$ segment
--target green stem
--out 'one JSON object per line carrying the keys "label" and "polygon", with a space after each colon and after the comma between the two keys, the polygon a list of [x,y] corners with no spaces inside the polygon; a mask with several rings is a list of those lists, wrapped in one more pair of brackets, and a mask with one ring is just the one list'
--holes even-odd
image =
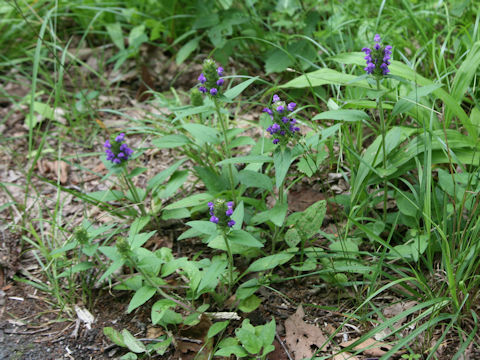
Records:
{"label": "green stem", "polygon": [[[382,139],[383,166],[383,172],[382,176],[384,177],[384,195],[383,218],[383,222],[386,223],[387,208],[388,194],[386,174],[387,167],[386,166],[386,140],[385,142],[386,134],[386,127],[382,103],[382,96],[379,96],[377,100],[377,104],[379,112],[381,129]],[[377,90],[380,91],[380,79],[376,79],[377,86]]]}
{"label": "green stem", "polygon": [[135,201],[141,212],[142,216],[146,216],[147,214],[145,207],[142,201],[141,201],[135,186],[127,176],[124,171],[124,173],[122,173],[123,178]]}
{"label": "green stem", "polygon": [[233,284],[234,284],[233,279],[233,273],[234,269],[233,256],[226,234],[224,232],[223,236],[223,240],[224,239],[227,251],[228,260],[229,266],[229,271],[228,269],[229,275],[228,295],[230,295]]}
{"label": "green stem", "polygon": [[[217,99],[215,97],[214,101],[216,109],[217,116],[219,120],[221,127],[224,139],[225,147],[224,151],[227,158],[231,158],[231,154],[230,152],[228,139],[224,119],[221,113],[219,104]],[[228,169],[230,181],[231,190],[232,194],[232,199],[235,203],[236,204],[237,202],[233,175],[232,164],[228,164]]]}

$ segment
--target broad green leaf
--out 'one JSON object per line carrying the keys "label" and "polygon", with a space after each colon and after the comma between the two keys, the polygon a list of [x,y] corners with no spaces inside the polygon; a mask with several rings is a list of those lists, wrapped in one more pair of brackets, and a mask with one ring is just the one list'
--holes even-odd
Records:
{"label": "broad green leaf", "polygon": [[[146,285],[136,291],[129,304],[127,311],[127,313],[129,313],[146,302],[147,301],[156,293],[156,289],[152,286]],[[133,351],[135,350],[130,349]]]}
{"label": "broad green leaf", "polygon": [[124,39],[122,30],[121,25],[118,21],[117,23],[108,24],[106,25],[106,29],[111,39],[115,46],[121,50],[125,49],[124,43]]}
{"label": "broad green leaf", "polygon": [[219,350],[215,352],[215,356],[227,357],[227,358],[231,357],[232,354],[239,358],[245,357],[249,355],[248,353],[242,346],[238,345],[230,345],[232,346],[228,346],[220,348]]}
{"label": "broad green leaf", "polygon": [[285,235],[285,241],[290,248],[295,247],[301,242],[301,238],[298,232],[295,228],[292,228],[288,230]]}
{"label": "broad green leaf", "polygon": [[247,298],[240,301],[238,308],[243,312],[248,313],[253,311],[258,308],[258,307],[261,303],[261,299],[254,295],[252,295]]}
{"label": "broad green leaf", "polygon": [[217,144],[221,143],[222,139],[220,135],[219,131],[211,127],[200,124],[189,123],[189,124],[182,125],[184,129],[191,134],[194,139],[201,145],[208,143]]}
{"label": "broad green leaf", "polygon": [[271,73],[278,73],[283,71],[287,68],[293,65],[294,61],[284,50],[276,49],[266,58],[265,63],[265,71],[267,75]]}
{"label": "broad green leaf", "polygon": [[227,320],[228,321],[217,322],[212,325],[209,329],[207,334],[207,338],[211,338],[213,337],[222,331],[229,325],[229,321]]}
{"label": "broad green leaf", "polygon": [[148,181],[147,189],[149,190],[161,184],[175,172],[187,159],[182,159],[176,162],[168,168],[155,175],[155,176]]}
{"label": "broad green leaf", "polygon": [[276,187],[282,191],[284,190],[281,188],[284,180],[288,172],[290,166],[294,159],[289,148],[282,149],[278,147],[273,154],[273,158],[275,170]]}
{"label": "broad green leaf", "polygon": [[326,213],[326,200],[320,200],[309,207],[304,211],[301,217],[300,216],[296,223],[296,228],[300,233],[304,235],[305,239],[309,239],[315,235],[320,229],[324,218]]}
{"label": "broad green leaf", "polygon": [[243,347],[251,354],[255,354],[259,353],[263,345],[260,338],[258,338],[254,332],[250,332],[243,327],[242,328],[236,329],[236,336],[240,341]]}
{"label": "broad green leaf", "polygon": [[392,112],[391,116],[395,116],[401,113],[405,113],[415,106],[420,98],[424,97],[430,94],[444,85],[441,84],[432,84],[417,88],[410,93],[404,98],[400,99],[395,105]]}
{"label": "broad green leaf", "polygon": [[252,295],[259,289],[261,285],[258,279],[259,278],[253,278],[240,285],[237,289],[236,293],[236,297],[239,301],[240,300],[247,298]]}
{"label": "broad green leaf", "polygon": [[236,98],[238,96],[249,86],[258,79],[258,77],[254,77],[247,80],[226,91],[225,90],[224,96],[229,99],[232,100]]}
{"label": "broad green leaf", "polygon": [[227,261],[223,261],[219,259],[215,259],[217,260],[212,262],[209,267],[204,271],[203,270],[202,278],[196,290],[198,296],[206,292],[214,291],[217,286],[219,281],[219,277],[223,275],[227,267]]}
{"label": "broad green leaf", "polygon": [[251,187],[264,189],[269,191],[273,191],[273,185],[270,177],[264,174],[254,171],[245,169],[239,172],[239,178],[241,183],[247,187]]}
{"label": "broad green leaf", "polygon": [[143,343],[136,339],[127,329],[123,329],[121,333],[123,337],[125,344],[128,348],[131,351],[137,353],[142,353],[146,351],[146,347],[143,344]]}
{"label": "broad green leaf", "polygon": [[192,52],[196,50],[199,44],[200,38],[201,37],[197,37],[185,43],[182,47],[177,53],[176,58],[176,64],[179,65],[183,63],[190,55]]}
{"label": "broad green leaf", "polygon": [[209,194],[205,193],[201,193],[199,194],[195,194],[182,199],[174,203],[169,205],[164,208],[165,210],[169,210],[190,207],[197,206],[205,203],[205,207],[207,202],[213,199],[213,197]]}
{"label": "broad green leaf", "polygon": [[316,87],[329,84],[345,85],[349,85],[366,88],[372,88],[365,79],[361,79],[357,76],[347,74],[328,68],[324,68],[300,76],[291,80],[285,84],[278,87],[283,88],[305,88]]}
{"label": "broad green leaf", "polygon": [[352,122],[359,122],[368,121],[371,117],[363,111],[359,110],[340,109],[340,110],[325,111],[313,117],[311,120],[334,120]]}
{"label": "broad green leaf", "polygon": [[90,193],[87,194],[87,196],[95,200],[103,202],[116,201],[117,201],[124,198],[124,193],[118,190],[104,190],[102,191],[98,191]]}
{"label": "broad green leaf", "polygon": [[111,327],[104,327],[103,330],[104,335],[108,337],[111,341],[118,345],[122,347],[127,347],[127,346],[121,333],[113,328]]}
{"label": "broad green leaf", "polygon": [[173,148],[180,147],[191,143],[190,139],[186,136],[182,134],[174,134],[170,135],[167,135],[158,139],[156,139],[152,140],[152,144],[158,148],[160,149]]}
{"label": "broad green leaf", "polygon": [[256,214],[252,219],[253,224],[259,224],[263,223],[267,221],[272,221],[275,225],[279,227],[283,225],[288,208],[288,204],[286,203],[280,204],[282,203],[277,203],[272,209]]}
{"label": "broad green leaf", "polygon": [[259,334],[262,340],[264,348],[272,344],[274,340],[276,331],[276,323],[274,318],[272,316],[272,320],[268,323],[264,325],[262,330]]}
{"label": "broad green leaf", "polygon": [[186,225],[187,225],[199,232],[203,234],[205,234],[212,235],[217,233],[217,225],[209,221],[191,221],[186,223]]}
{"label": "broad green leaf", "polygon": [[151,313],[152,324],[156,325],[159,324],[163,326],[166,326],[170,324],[180,324],[183,320],[181,315],[171,309],[176,307],[176,305],[172,300],[166,299],[159,300],[152,306]]}
{"label": "broad green leaf", "polygon": [[256,272],[268,270],[272,269],[289,261],[295,254],[287,253],[280,253],[268,256],[259,259],[253,262],[248,268],[245,272]]}
{"label": "broad green leaf", "polygon": [[228,159],[226,159],[217,163],[216,165],[234,164],[237,163],[262,163],[271,162],[274,160],[270,157],[265,155],[249,155],[247,156],[241,156]]}

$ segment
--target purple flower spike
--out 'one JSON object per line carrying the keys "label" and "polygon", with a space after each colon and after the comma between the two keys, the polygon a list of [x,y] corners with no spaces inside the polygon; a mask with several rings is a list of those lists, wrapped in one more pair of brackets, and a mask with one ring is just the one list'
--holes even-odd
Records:
{"label": "purple flower spike", "polygon": [[365,52],[366,55],[369,55],[371,53],[371,49],[366,47],[364,47],[363,49],[362,47],[362,52]]}
{"label": "purple flower spike", "polygon": [[219,67],[218,66],[217,71],[218,76],[223,76],[224,67],[223,69],[223,67]]}
{"label": "purple flower spike", "polygon": [[281,106],[281,105],[277,107],[276,110],[277,112],[282,113],[284,110],[284,106]]}
{"label": "purple flower spike", "polygon": [[381,38],[379,34],[376,34],[374,37],[374,41],[378,43],[381,41]]}
{"label": "purple flower spike", "polygon": [[274,103],[280,101],[280,97],[276,94],[274,94],[273,97],[272,103]]}
{"label": "purple flower spike", "polygon": [[104,144],[104,147],[108,149],[110,149],[112,145],[111,144],[109,140],[106,140]]}
{"label": "purple flower spike", "polygon": [[123,141],[124,141],[125,137],[125,133],[120,133],[115,139],[115,141],[119,143]]}
{"label": "purple flower spike", "polygon": [[378,78],[382,76],[387,75],[390,71],[387,66],[390,65],[391,55],[392,46],[388,45],[383,47],[380,42],[381,42],[381,38],[379,34],[376,34],[374,37],[375,44],[373,49],[366,47],[362,48],[362,50],[365,54],[366,66],[364,69],[367,73],[367,74],[371,74]]}
{"label": "purple flower spike", "polygon": [[290,111],[290,112],[294,111],[295,107],[296,107],[296,103],[292,102],[290,102],[287,106],[288,111]]}
{"label": "purple flower spike", "polygon": [[273,111],[272,110],[268,108],[265,108],[261,111],[268,113],[269,115],[273,115]]}
{"label": "purple flower spike", "polygon": [[226,214],[227,216],[231,216],[233,213],[233,209],[230,208],[226,210]]}
{"label": "purple flower spike", "polygon": [[282,117],[282,122],[285,124],[287,124],[289,121],[290,120],[286,117]]}
{"label": "purple flower spike", "polygon": [[374,45],[374,49],[376,50],[380,50],[381,47],[379,43],[377,43]]}
{"label": "purple flower spike", "polygon": [[229,228],[230,227],[232,227],[237,223],[233,220],[229,220],[227,224]]}
{"label": "purple flower spike", "polygon": [[218,90],[216,88],[212,88],[211,90],[210,88],[210,94],[214,96],[218,93]]}
{"label": "purple flower spike", "polygon": [[216,84],[219,86],[222,86],[224,83],[224,79],[222,78],[218,80],[217,80]]}
{"label": "purple flower spike", "polygon": [[207,80],[204,74],[202,73],[201,73],[198,78],[198,81],[202,84],[204,84],[206,81]]}

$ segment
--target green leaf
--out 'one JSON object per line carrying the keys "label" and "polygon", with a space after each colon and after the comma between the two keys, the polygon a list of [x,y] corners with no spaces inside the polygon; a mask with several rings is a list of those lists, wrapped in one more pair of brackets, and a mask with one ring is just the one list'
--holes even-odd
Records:
{"label": "green leaf", "polygon": [[249,170],[243,169],[245,170],[240,171],[238,175],[240,180],[240,183],[244,185],[248,188],[249,187],[264,189],[269,191],[273,191],[273,185],[270,177],[266,175],[255,171]]}
{"label": "green leaf", "polygon": [[219,350],[215,352],[215,356],[227,357],[229,358],[232,354],[239,358],[245,357],[249,355],[248,353],[242,346],[238,345],[230,345],[232,346],[227,346],[219,349]]}
{"label": "green leaf", "polygon": [[265,61],[265,70],[267,75],[271,73],[280,72],[284,71],[287,68],[293,65],[294,61],[284,50],[276,49],[269,55]]}
{"label": "green leaf", "polygon": [[245,272],[256,272],[268,270],[272,269],[289,261],[295,254],[287,253],[280,253],[268,256],[259,259],[253,262],[248,268]]}
{"label": "green leaf", "polygon": [[297,230],[307,239],[309,239],[315,235],[320,229],[324,218],[326,213],[326,200],[320,200],[312,205],[304,211],[302,216],[297,220],[296,225]]}
{"label": "green leaf", "polygon": [[199,145],[203,145],[207,143],[216,144],[222,143],[221,137],[219,131],[213,128],[200,124],[189,123],[184,125],[183,124],[183,128],[192,135],[192,137],[196,140]]}
{"label": "green leaf", "polygon": [[118,345],[122,347],[127,347],[127,346],[121,333],[111,327],[104,327],[103,330],[104,335],[108,337],[111,341]]}
{"label": "green leaf", "polygon": [[187,159],[182,159],[176,162],[168,168],[155,175],[155,176],[148,181],[147,190],[149,190],[161,184],[177,170]]}
{"label": "green leaf", "polygon": [[249,155],[247,156],[241,156],[228,159],[226,159],[217,163],[216,165],[234,164],[239,163],[261,163],[272,162],[273,159],[271,157],[264,155]]}
{"label": "green leaf", "polygon": [[123,329],[121,333],[123,337],[125,344],[128,348],[131,351],[137,353],[142,353],[146,351],[146,347],[143,344],[143,343],[136,339],[127,329]]}
{"label": "green leaf", "polygon": [[319,114],[313,117],[312,120],[335,120],[351,122],[359,122],[368,121],[371,117],[363,111],[359,110],[333,110],[331,111],[326,111]]}
{"label": "green leaf", "polygon": [[218,193],[223,191],[229,189],[228,181],[221,176],[217,174],[212,170],[208,167],[194,166],[195,171],[207,188],[208,192],[213,193]]}
{"label": "green leaf", "polygon": [[179,188],[186,182],[189,174],[189,170],[181,170],[175,172],[170,178],[168,182],[163,190],[157,192],[153,192],[154,196],[159,199],[165,199],[169,198],[174,195]]}
{"label": "green leaf", "polygon": [[227,320],[228,321],[218,322],[214,323],[209,329],[207,334],[207,338],[211,338],[213,337],[222,331],[229,325],[229,321]]}
{"label": "green leaf", "polygon": [[[272,316],[272,320],[268,323],[264,325],[262,330],[259,334],[262,340],[264,348],[272,344],[274,340],[276,331],[276,323],[274,318]],[[265,356],[265,351],[264,354]]]}
{"label": "green leaf", "polygon": [[258,308],[258,307],[261,303],[261,299],[254,295],[252,295],[247,298],[241,300],[238,307],[242,312],[248,313],[253,311]]}
{"label": "green leaf", "polygon": [[188,144],[192,144],[191,143],[190,139],[186,136],[182,134],[171,134],[173,135],[168,135],[161,138],[152,140],[152,144],[158,148],[161,149],[172,148],[181,147]]}
{"label": "green leaf", "polygon": [[125,50],[123,32],[121,26],[121,24],[117,22],[118,23],[108,24],[106,25],[106,29],[111,39],[115,46],[121,50]]}
{"label": "green leaf", "polygon": [[191,221],[186,223],[186,225],[187,225],[194,229],[203,234],[213,235],[217,233],[217,229],[216,224],[213,223],[209,221]]}
{"label": "green leaf", "polygon": [[201,37],[197,37],[185,43],[182,47],[177,53],[176,58],[176,64],[179,65],[183,63],[190,55],[192,52],[196,50],[199,44],[200,38]]}
{"label": "green leaf", "polygon": [[235,330],[236,336],[240,341],[243,347],[251,354],[258,354],[260,351],[263,345],[260,338],[253,332],[249,331],[248,327],[244,325],[247,319],[243,321],[242,327]]}
{"label": "green leaf", "polygon": [[240,300],[247,298],[252,295],[259,289],[261,285],[258,279],[259,278],[253,278],[240,285],[237,289],[236,293],[236,297],[239,301]]}
{"label": "green leaf", "polygon": [[187,197],[167,206],[163,209],[168,210],[190,207],[197,206],[205,203],[205,207],[207,202],[213,199],[213,198],[210,194],[206,193],[201,193],[199,194],[195,194]]}
{"label": "green leaf", "polygon": [[182,323],[182,316],[171,309],[176,307],[176,304],[172,300],[166,299],[159,300],[152,306],[151,313],[152,324],[155,325],[159,324],[163,326],[166,326],[170,324],[178,324]]}
{"label": "green leaf", "polygon": [[371,87],[365,79],[361,80],[356,76],[343,73],[328,68],[324,68],[300,76],[278,87],[281,88],[305,88],[316,87],[328,84],[349,85],[367,88]]}
{"label": "green leaf", "polygon": [[288,172],[290,166],[293,161],[292,155],[290,149],[288,148],[283,149],[277,148],[273,154],[273,158],[275,169],[276,187],[282,191],[281,187],[284,180]]}
{"label": "green leaf", "polygon": [[285,241],[290,248],[295,247],[301,242],[301,238],[298,232],[295,228],[292,228],[288,230],[285,235]]}
{"label": "green leaf", "polygon": [[317,171],[317,167],[313,160],[309,157],[308,156],[306,157],[302,157],[297,164],[297,167],[299,171],[305,174],[309,177],[313,177],[311,176]]}
{"label": "green leaf", "polygon": [[80,263],[75,265],[69,269],[66,270],[57,276],[58,278],[67,276],[71,276],[73,274],[83,271],[87,270],[93,267],[95,265],[91,262],[82,262]]}
{"label": "green leaf", "polygon": [[224,96],[229,99],[232,100],[236,98],[238,96],[249,86],[258,79],[258,77],[254,77],[247,80],[226,91],[225,90]]}
{"label": "green leaf", "polygon": [[132,48],[137,48],[144,42],[148,41],[148,38],[145,33],[145,25],[139,25],[131,29],[129,36],[129,47]]}
{"label": "green leaf", "polygon": [[136,354],[131,352],[129,352],[125,354],[118,359],[120,360],[137,360],[138,358]]}
{"label": "green leaf", "polygon": [[411,108],[415,106],[420,98],[424,97],[430,94],[444,85],[441,84],[432,84],[421,87],[418,87],[407,95],[406,97],[399,100],[395,105],[392,112],[391,116],[395,116],[401,113],[408,112]]}
{"label": "green leaf", "polygon": [[200,295],[204,293],[209,292],[215,291],[216,286],[217,286],[219,281],[219,277],[223,275],[227,267],[227,261],[222,260],[218,259],[212,262],[208,268],[203,272],[201,280],[197,288],[197,295]]}
{"label": "green leaf", "polygon": [[272,209],[259,213],[254,216],[251,221],[255,224],[259,224],[264,223],[267,221],[272,221],[275,225],[279,227],[283,225],[288,208],[288,204],[286,203],[280,204],[282,203],[277,203]]}
{"label": "green leaf", "polygon": [[[156,289],[152,286],[146,285],[136,291],[129,304],[127,311],[127,313],[129,313],[146,302],[147,301],[156,293]],[[130,349],[133,351],[135,350]]]}

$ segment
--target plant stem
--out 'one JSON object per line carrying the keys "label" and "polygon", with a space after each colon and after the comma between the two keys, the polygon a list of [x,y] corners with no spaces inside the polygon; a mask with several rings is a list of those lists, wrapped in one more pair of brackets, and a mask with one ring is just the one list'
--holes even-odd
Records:
{"label": "plant stem", "polygon": [[223,237],[224,241],[225,241],[227,252],[229,267],[229,271],[228,269],[229,275],[229,280],[228,291],[228,295],[230,295],[233,284],[233,274],[234,268],[233,259],[233,255],[226,235],[224,232]]}
{"label": "plant stem", "polygon": [[124,180],[134,199],[141,212],[142,216],[146,216],[147,215],[143,202],[141,201],[135,186],[127,176],[124,171],[122,174]]}
{"label": "plant stem", "polygon": [[[231,158],[231,154],[230,152],[228,139],[224,119],[221,113],[219,104],[217,99],[215,98],[214,100],[217,116],[219,120],[221,127],[224,139],[225,147],[224,151],[227,158]],[[237,202],[233,175],[232,164],[228,164],[228,169],[230,181],[231,190],[232,194],[232,199],[235,203],[236,204]]]}
{"label": "plant stem", "polygon": [[[382,142],[383,164],[383,172],[382,177],[384,177],[384,195],[383,218],[383,222],[386,223],[387,208],[388,194],[386,174],[387,167],[386,166],[386,140],[385,142],[386,134],[386,127],[383,109],[382,102],[382,96],[379,96],[377,100],[377,105],[379,113],[382,137]],[[380,80],[378,77],[376,80],[377,86],[377,90],[380,91]]]}

